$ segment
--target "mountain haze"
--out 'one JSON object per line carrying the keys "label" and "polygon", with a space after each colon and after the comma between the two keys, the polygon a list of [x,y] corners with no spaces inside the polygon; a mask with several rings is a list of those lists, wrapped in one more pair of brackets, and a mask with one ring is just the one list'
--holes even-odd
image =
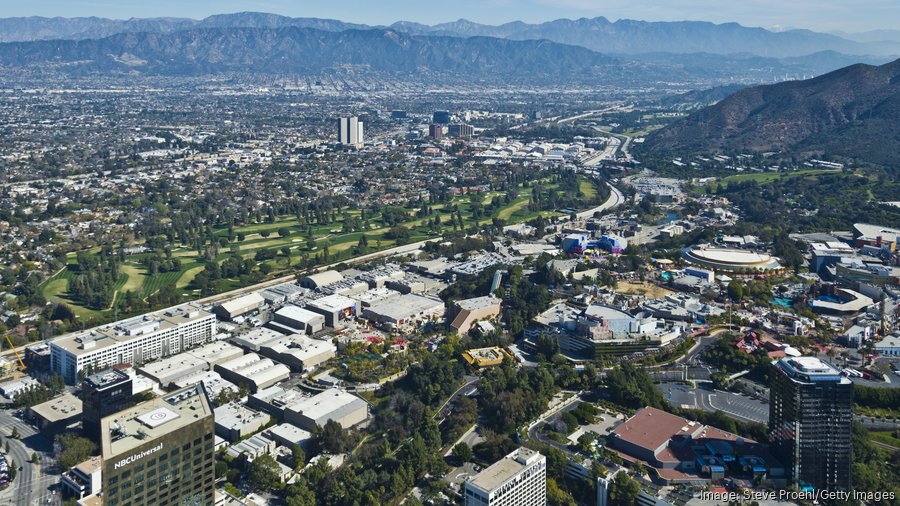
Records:
{"label": "mountain haze", "polygon": [[[401,21],[390,26],[392,30],[417,35],[466,37],[477,36],[502,38],[514,40],[545,40],[584,47],[601,53],[634,54],[658,52],[681,53],[713,52],[719,54],[745,53],[774,58],[798,56],[829,50],[854,55],[900,55],[900,43],[896,40],[871,40],[871,36],[857,41],[835,35],[802,30],[777,32],[730,23],[721,24],[693,21],[667,22],[650,22],[624,19],[612,22],[602,16],[597,18],[562,19],[536,24],[517,21],[495,26],[476,23],[463,19],[431,26],[418,23]],[[383,28],[325,19],[289,17],[265,13],[243,12],[211,16],[200,21],[181,18],[163,18],[116,20],[100,18],[46,18],[36,17],[0,19],[0,42],[64,39],[95,39],[122,33],[153,32],[166,33],[203,28],[257,28],[274,29],[294,27],[336,31],[355,29]]]}
{"label": "mountain haze", "polygon": [[124,71],[137,70],[149,73],[178,75],[238,71],[279,73],[284,72],[306,73],[342,65],[363,65],[379,71],[415,72],[425,70],[526,77],[589,74],[598,67],[615,64],[618,60],[580,47],[567,46],[547,41],[518,41],[481,37],[464,38],[415,36],[385,29],[329,31],[306,28],[289,27],[277,29],[249,28],[207,28],[179,31],[167,34],[142,32],[119,34],[101,39],[18,42],[0,44],[0,66],[22,67],[35,66],[44,67],[57,65],[69,71]]}

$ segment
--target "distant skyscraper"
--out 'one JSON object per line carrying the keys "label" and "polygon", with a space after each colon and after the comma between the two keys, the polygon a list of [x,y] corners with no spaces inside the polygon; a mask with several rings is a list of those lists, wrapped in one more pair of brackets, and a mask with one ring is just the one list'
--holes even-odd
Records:
{"label": "distant skyscraper", "polygon": [[357,117],[353,116],[354,117],[343,117],[338,120],[338,142],[345,145],[360,145],[364,143],[363,128],[363,122],[359,121]]}
{"label": "distant skyscraper", "polygon": [[435,111],[433,114],[433,123],[445,125],[450,123],[451,116],[449,111]]}
{"label": "distant skyscraper", "polygon": [[514,451],[502,459],[483,470],[470,481],[465,482],[465,506],[545,506],[547,502],[546,481],[546,457],[536,451],[523,447]]}
{"label": "distant skyscraper", "polygon": [[105,371],[88,376],[83,380],[81,395],[83,409],[82,422],[83,431],[87,437],[94,441],[101,441],[100,425],[102,418],[126,409],[133,405],[132,380],[128,375],[115,369]]}
{"label": "distant skyscraper", "polygon": [[214,423],[212,407],[201,383],[182,389],[135,406],[105,418],[101,421],[102,490],[103,504],[109,506],[214,505]]}
{"label": "distant skyscraper", "polygon": [[441,140],[443,136],[443,126],[436,124],[430,124],[429,127],[429,136],[436,140]]}
{"label": "distant skyscraper", "polygon": [[853,384],[834,366],[814,357],[783,358],[774,363],[771,382],[769,432],[775,454],[782,459],[790,480],[802,489],[806,487],[831,490],[850,490],[851,482],[852,412]]}

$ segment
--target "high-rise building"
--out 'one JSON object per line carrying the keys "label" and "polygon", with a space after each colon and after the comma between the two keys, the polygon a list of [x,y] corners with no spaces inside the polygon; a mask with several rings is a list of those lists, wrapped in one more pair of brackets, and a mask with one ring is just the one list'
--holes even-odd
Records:
{"label": "high-rise building", "polygon": [[438,124],[430,124],[429,127],[429,136],[436,140],[441,140],[443,136],[443,127]]}
{"label": "high-rise building", "polygon": [[82,417],[82,427],[86,437],[94,441],[101,441],[100,423],[103,418],[126,409],[133,405],[132,384],[131,377],[121,371],[113,369],[90,375],[85,378],[82,384],[81,396],[83,412]]}
{"label": "high-rise building", "polygon": [[432,123],[445,125],[449,124],[451,119],[451,115],[449,111],[433,111],[433,119]]}
{"label": "high-rise building", "polygon": [[343,117],[338,120],[338,142],[345,145],[361,145],[364,143],[363,124],[364,123],[354,116],[352,117]]}
{"label": "high-rise building", "polygon": [[102,441],[102,497],[104,506],[150,506],[167,504],[202,505],[214,504],[214,428],[213,411],[202,384],[197,384],[135,406],[105,418],[101,421]]}
{"label": "high-rise building", "polygon": [[465,482],[465,506],[543,506],[547,504],[546,480],[546,457],[536,451],[523,447],[514,451],[502,459],[483,470],[470,481]]}
{"label": "high-rise building", "polygon": [[853,384],[833,365],[814,357],[782,358],[774,362],[771,382],[769,432],[774,453],[782,460],[791,483],[798,485],[801,489],[850,490],[851,482],[851,465]]}

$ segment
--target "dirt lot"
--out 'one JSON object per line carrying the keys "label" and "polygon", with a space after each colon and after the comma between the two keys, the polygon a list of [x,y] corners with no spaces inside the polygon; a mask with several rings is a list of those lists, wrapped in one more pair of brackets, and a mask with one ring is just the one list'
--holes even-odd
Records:
{"label": "dirt lot", "polygon": [[647,282],[631,281],[619,281],[617,286],[616,291],[624,294],[643,295],[649,298],[662,298],[669,294],[674,293],[670,290]]}

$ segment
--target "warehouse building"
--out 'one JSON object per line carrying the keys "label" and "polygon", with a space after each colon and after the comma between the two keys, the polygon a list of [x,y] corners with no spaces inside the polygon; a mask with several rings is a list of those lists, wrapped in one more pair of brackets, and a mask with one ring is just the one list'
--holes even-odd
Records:
{"label": "warehouse building", "polygon": [[198,345],[211,341],[216,333],[216,316],[192,304],[179,306],[60,337],[51,342],[51,370],[64,377],[67,383],[73,384],[78,381],[79,373],[89,367],[94,370],[100,370],[123,364],[141,365],[163,357],[171,356]]}
{"label": "warehouse building", "polygon": [[259,354],[285,364],[297,371],[307,371],[335,356],[336,352],[336,347],[332,342],[316,340],[300,334],[288,335],[261,345]]}
{"label": "warehouse building", "polygon": [[207,363],[196,358],[186,353],[180,354],[149,363],[137,368],[138,373],[156,382],[164,388],[168,388],[177,381],[183,378],[207,371],[209,367]]}
{"label": "warehouse building", "polygon": [[284,389],[278,386],[272,386],[261,390],[249,396],[247,403],[252,408],[265,411],[269,413],[280,421],[284,419],[284,408],[309,396],[297,390],[289,389]]}
{"label": "warehouse building", "polygon": [[268,414],[251,409],[237,402],[232,402],[214,409],[215,430],[215,434],[231,442],[239,441],[242,438],[255,433],[262,429],[271,419]]}
{"label": "warehouse building", "polygon": [[360,294],[359,294],[352,297],[359,302],[359,307],[362,309],[370,307],[375,304],[396,298],[400,296],[401,292],[384,287],[381,287],[368,290]]}
{"label": "warehouse building", "polygon": [[300,287],[311,289],[317,289],[336,282],[342,281],[344,278],[340,273],[334,270],[329,270],[312,274],[300,279]]}
{"label": "warehouse building", "polygon": [[294,305],[286,305],[274,313],[274,321],[288,327],[307,334],[313,334],[322,330],[325,324],[325,317],[321,314],[304,309]]}
{"label": "warehouse building", "polygon": [[263,435],[255,434],[228,447],[225,454],[233,458],[237,458],[243,455],[246,456],[248,461],[250,462],[264,455],[270,455],[275,451],[276,443]]}
{"label": "warehouse building", "polygon": [[301,298],[310,291],[295,284],[283,284],[260,291],[259,293],[263,298],[265,303],[269,305],[273,305],[293,302]]}
{"label": "warehouse building", "polygon": [[228,392],[236,394],[240,391],[238,386],[222,378],[220,374],[214,371],[206,371],[204,372],[181,378],[173,383],[178,388],[184,388],[193,385],[202,384],[210,398],[214,400],[224,392]]}
{"label": "warehouse building", "polygon": [[233,343],[251,352],[258,352],[261,345],[274,340],[285,334],[266,328],[254,328],[248,332],[238,335],[231,339]]}
{"label": "warehouse building", "polygon": [[320,314],[324,316],[326,325],[336,328],[342,326],[345,320],[350,320],[356,317],[357,313],[357,303],[354,299],[338,294],[333,294],[314,300],[307,304],[306,309]]}
{"label": "warehouse building", "polygon": [[255,353],[251,353],[238,358],[215,366],[215,370],[225,379],[239,385],[245,385],[254,393],[263,388],[269,387],[290,377],[290,369],[283,364],[276,363],[268,358],[263,358]]}
{"label": "warehouse building", "polygon": [[213,311],[219,318],[226,321],[230,321],[239,316],[258,310],[264,303],[264,299],[259,293],[250,293],[234,299],[230,300],[215,307]]}
{"label": "warehouse building", "polygon": [[327,421],[334,420],[346,429],[364,421],[368,415],[368,404],[363,399],[340,389],[332,388],[314,396],[297,401],[286,407],[284,413],[285,421],[312,432],[317,427],[323,427]]}
{"label": "warehouse building", "polygon": [[199,361],[206,362],[208,371],[217,364],[225,362],[242,356],[244,352],[239,348],[231,344],[224,342],[213,342],[187,351],[186,354],[195,358]]}
{"label": "warehouse building", "polygon": [[399,332],[405,332],[410,331],[427,321],[433,321],[443,317],[445,313],[445,306],[443,301],[439,299],[412,294],[408,294],[389,300],[380,302],[363,310],[363,315],[380,327]]}
{"label": "warehouse building", "polygon": [[270,439],[276,442],[278,445],[290,448],[295,444],[305,448],[311,442],[312,438],[312,433],[289,423],[282,423],[282,424],[271,427],[265,431],[265,435]]}
{"label": "warehouse building", "polygon": [[457,333],[461,336],[467,334],[471,328],[473,324],[479,321],[498,317],[500,315],[502,300],[494,296],[485,296],[455,301],[452,307],[450,319],[450,330]]}

